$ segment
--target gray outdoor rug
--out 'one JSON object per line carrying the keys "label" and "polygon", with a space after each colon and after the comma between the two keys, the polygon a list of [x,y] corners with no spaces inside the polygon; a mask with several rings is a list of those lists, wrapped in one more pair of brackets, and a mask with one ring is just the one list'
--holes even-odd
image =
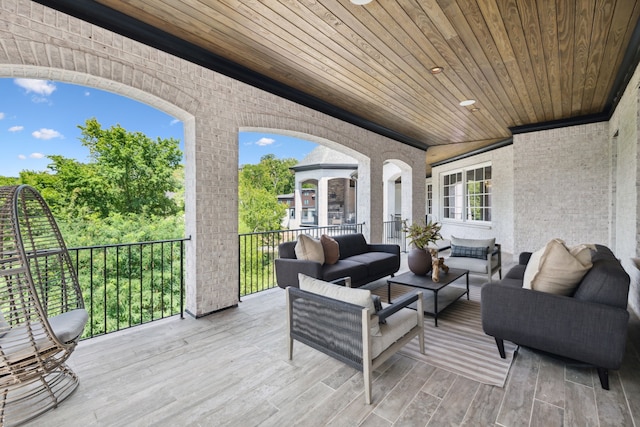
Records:
{"label": "gray outdoor rug", "polygon": [[[430,316],[425,316],[425,355],[419,352],[418,341],[414,339],[398,352],[407,356],[434,366],[482,383],[496,386],[504,387],[513,359],[514,352],[518,347],[510,342],[504,342],[507,359],[500,358],[494,339],[483,332],[481,323],[480,300],[480,286],[471,285],[470,290],[470,301],[464,296],[450,306],[438,316],[438,327],[434,327],[434,319]],[[392,300],[403,293],[416,289],[393,284],[392,289]],[[373,292],[380,295],[386,301],[388,287],[384,286]]]}

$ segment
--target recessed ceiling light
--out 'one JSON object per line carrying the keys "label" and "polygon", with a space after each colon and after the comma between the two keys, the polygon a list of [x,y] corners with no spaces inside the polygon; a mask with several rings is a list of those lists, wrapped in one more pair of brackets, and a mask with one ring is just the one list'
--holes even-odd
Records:
{"label": "recessed ceiling light", "polygon": [[371,2],[373,0],[351,0],[352,3],[356,5],[365,5]]}
{"label": "recessed ceiling light", "polygon": [[440,73],[444,71],[444,67],[439,66],[435,66],[430,69],[431,74],[435,75]]}
{"label": "recessed ceiling light", "polygon": [[460,106],[468,106],[472,105],[476,103],[476,100],[470,99],[466,100],[464,100],[459,103]]}
{"label": "recessed ceiling light", "polygon": [[476,112],[480,110],[480,108],[476,107],[472,108],[469,110],[472,112]]}

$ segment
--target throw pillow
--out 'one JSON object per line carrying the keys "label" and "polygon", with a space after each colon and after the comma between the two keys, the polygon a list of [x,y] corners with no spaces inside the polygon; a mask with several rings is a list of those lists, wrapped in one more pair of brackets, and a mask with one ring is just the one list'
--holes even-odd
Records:
{"label": "throw pillow", "polygon": [[333,265],[339,260],[340,256],[339,245],[337,241],[331,237],[325,234],[323,234],[320,239],[323,249],[324,254],[325,264]]}
{"label": "throw pillow", "polygon": [[300,234],[294,249],[297,259],[317,262],[324,265],[325,260],[323,247],[320,240],[315,239],[308,235]]}
{"label": "throw pillow", "polygon": [[533,278],[538,274],[539,268],[540,260],[546,248],[546,244],[545,246],[538,250],[533,252],[526,266],[523,281],[523,289],[532,289],[532,282]]}
{"label": "throw pillow", "polygon": [[[592,266],[590,259],[590,250],[587,244],[576,248],[574,252],[577,256],[574,255],[570,249],[566,247],[563,241],[559,239],[552,239],[545,247],[540,257],[538,266],[538,270],[533,276],[531,280],[531,289],[555,294],[568,296],[572,295],[575,289],[582,279]],[[588,259],[585,253],[589,254]],[[525,269],[525,276],[528,274]]]}
{"label": "throw pillow", "polygon": [[369,290],[353,288],[349,288],[342,286],[330,283],[300,273],[298,274],[299,282],[299,288],[305,291],[325,296],[330,298],[364,307],[370,310],[371,314],[376,317],[371,323],[371,335],[376,336],[382,336],[377,319],[374,303]]}
{"label": "throw pillow", "polygon": [[450,256],[453,257],[458,257],[477,258],[487,260],[488,247],[475,247],[461,246],[452,244]]}
{"label": "throw pillow", "polygon": [[458,238],[454,236],[451,236],[450,241],[452,246],[454,245],[458,246],[473,247],[488,247],[490,252],[494,252],[495,242],[495,238],[487,239],[470,239]]}

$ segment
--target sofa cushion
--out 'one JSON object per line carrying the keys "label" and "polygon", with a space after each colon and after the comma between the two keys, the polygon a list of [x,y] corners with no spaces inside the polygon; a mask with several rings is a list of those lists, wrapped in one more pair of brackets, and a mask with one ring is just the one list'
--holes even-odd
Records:
{"label": "sofa cushion", "polygon": [[459,257],[476,258],[485,260],[487,259],[488,247],[478,247],[461,246],[452,244],[450,256],[453,257]]}
{"label": "sofa cushion", "polygon": [[493,252],[495,247],[495,238],[487,239],[469,239],[459,238],[452,236],[450,240],[452,246],[454,245],[458,246],[471,247],[489,247],[489,252]]}
{"label": "sofa cushion", "polygon": [[[582,279],[592,266],[590,259],[591,258],[589,245],[580,245],[572,250],[566,247],[563,241],[559,239],[552,239],[542,251],[537,251],[532,255],[525,272],[523,288],[530,277],[530,289],[561,295],[572,295]],[[535,262],[539,255],[539,262]]]}
{"label": "sofa cushion", "polygon": [[376,336],[381,335],[375,308],[370,290],[350,288],[326,282],[300,273],[299,276],[299,286],[301,290],[328,297],[337,300],[357,305],[369,309],[372,317],[375,317],[371,323],[371,335]]}
{"label": "sofa cushion", "polygon": [[323,249],[324,254],[325,264],[335,264],[339,260],[340,256],[339,245],[337,241],[331,237],[325,234],[323,234],[320,239]]}
{"label": "sofa cushion", "polygon": [[325,262],[323,246],[320,240],[315,239],[308,235],[300,234],[296,245],[295,246],[295,250],[296,258],[298,259],[317,262],[321,264]]}
{"label": "sofa cushion", "polygon": [[397,262],[397,258],[394,254],[383,252],[367,252],[349,257],[346,261],[357,262],[365,265],[367,269],[369,277],[385,276],[389,271],[394,269]]}
{"label": "sofa cushion", "polygon": [[351,277],[353,283],[366,283],[368,280],[368,270],[367,266],[361,263],[348,260],[340,260],[335,264],[325,264],[322,268],[322,279],[326,281],[331,281],[345,277]]}
{"label": "sofa cushion", "polygon": [[348,234],[336,236],[333,238],[338,242],[340,250],[340,259],[345,259],[350,257],[354,255],[358,255],[369,251],[369,247],[363,234],[360,233]]}
{"label": "sofa cushion", "polygon": [[381,333],[377,336],[373,336],[371,342],[371,354],[372,358],[376,358],[385,350],[408,333],[411,329],[417,325],[418,321],[418,317],[413,309],[403,308],[386,319],[386,324],[379,325]]}
{"label": "sofa cushion", "polygon": [[[473,273],[487,274],[487,260],[485,259],[472,258],[456,257],[449,257],[445,259],[445,265],[451,268],[463,269],[468,270]],[[498,263],[498,259],[495,256],[492,260],[492,267],[496,267]]]}

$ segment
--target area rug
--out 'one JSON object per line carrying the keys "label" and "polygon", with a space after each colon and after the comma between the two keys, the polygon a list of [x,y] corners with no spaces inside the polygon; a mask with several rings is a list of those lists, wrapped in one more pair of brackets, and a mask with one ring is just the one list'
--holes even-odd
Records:
{"label": "area rug", "polygon": [[[431,365],[482,383],[500,387],[504,387],[513,359],[517,346],[509,342],[504,343],[505,347],[506,359],[502,359],[499,354],[493,337],[488,336],[482,331],[480,305],[480,286],[471,285],[470,290],[470,301],[464,296],[450,306],[438,316],[438,327],[434,327],[434,319],[430,316],[425,316],[425,355],[419,352],[418,341],[414,339],[398,352],[407,356]],[[416,289],[398,285],[392,285],[392,300],[404,293]],[[380,295],[386,301],[388,288],[384,286],[372,292]]]}

